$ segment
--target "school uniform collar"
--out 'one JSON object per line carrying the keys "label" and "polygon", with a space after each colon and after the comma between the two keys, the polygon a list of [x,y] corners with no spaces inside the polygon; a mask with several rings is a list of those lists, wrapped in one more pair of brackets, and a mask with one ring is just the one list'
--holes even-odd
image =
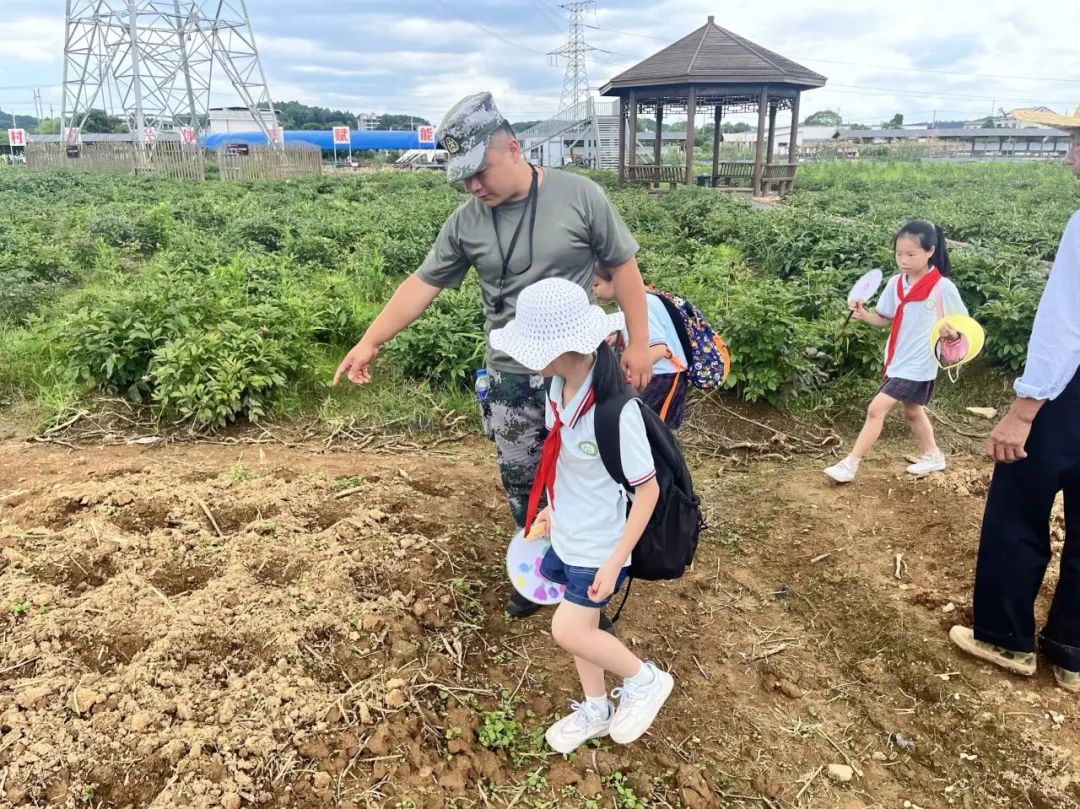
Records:
{"label": "school uniform collar", "polygon": [[[914,285],[911,280],[908,274],[901,272],[898,275],[900,279],[900,287],[901,291],[905,292],[911,288]],[[930,265],[927,275],[937,269],[935,265]],[[925,277],[925,273],[923,277]]]}
{"label": "school uniform collar", "polygon": [[585,414],[595,403],[595,394],[593,383],[595,365],[590,370],[581,386],[575,395],[565,407],[562,404],[562,394],[565,380],[560,376],[553,376],[550,391],[550,397],[563,425],[574,428]]}

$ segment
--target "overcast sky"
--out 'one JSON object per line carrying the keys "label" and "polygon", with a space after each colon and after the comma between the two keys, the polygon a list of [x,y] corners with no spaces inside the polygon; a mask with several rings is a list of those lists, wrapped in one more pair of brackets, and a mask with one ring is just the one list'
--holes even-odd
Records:
{"label": "overcast sky", "polygon": [[[587,43],[601,50],[588,54],[589,79],[595,86],[702,25],[712,13],[717,23],[828,76],[828,85],[803,97],[804,114],[823,108],[839,108],[845,119],[875,124],[901,111],[908,121],[965,118],[988,114],[992,108],[1041,105],[1071,111],[1080,101],[1080,3],[1075,0],[906,0],[886,3],[813,0],[601,0],[587,16]],[[304,0],[247,0],[273,98],[359,111],[412,113],[437,120],[453,100],[469,92],[490,88],[509,119],[547,118],[558,108],[565,66],[546,54],[565,43],[568,16],[553,0],[343,0],[322,4]],[[7,0],[0,32],[0,108],[32,115],[34,87],[59,115],[65,4],[59,0]],[[228,85],[216,89],[212,104],[229,103]]]}

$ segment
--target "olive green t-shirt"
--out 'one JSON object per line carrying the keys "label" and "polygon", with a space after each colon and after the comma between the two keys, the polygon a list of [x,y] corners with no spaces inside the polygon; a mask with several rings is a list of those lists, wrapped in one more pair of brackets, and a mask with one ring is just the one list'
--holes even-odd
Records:
{"label": "olive green t-shirt", "polygon": [[[503,264],[494,229],[492,211],[474,196],[460,206],[447,220],[417,274],[423,281],[440,288],[459,288],[470,266],[477,268],[486,320],[485,333],[503,326],[514,317],[517,297],[524,288],[543,278],[557,277],[573,281],[584,288],[592,301],[593,260],[608,266],[623,264],[637,253],[638,245],[622,219],[600,187],[588,178],[558,170],[545,169],[538,189],[532,262],[529,267],[529,214],[525,199],[499,205],[497,219],[503,252],[508,254],[515,227],[525,217],[503,284],[504,305],[500,314],[494,311]],[[488,342],[487,366],[504,373],[529,373],[503,352],[493,350]]]}

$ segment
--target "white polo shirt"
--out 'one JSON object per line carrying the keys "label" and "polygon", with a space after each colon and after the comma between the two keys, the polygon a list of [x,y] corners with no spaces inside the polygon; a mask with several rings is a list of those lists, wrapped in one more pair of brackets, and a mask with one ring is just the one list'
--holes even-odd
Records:
{"label": "white polo shirt", "polygon": [[[681,363],[681,368],[666,357],[660,358],[653,366],[653,374],[673,374],[688,368],[688,361],[677,330],[679,327],[672,319],[661,299],[655,294],[650,293],[646,295],[647,307],[649,342],[650,348],[664,343],[673,356]],[[628,345],[629,339],[627,328],[622,328],[623,343]]]}
{"label": "white polo shirt", "polygon": [[[935,380],[939,369],[930,341],[931,332],[938,319],[938,302],[939,296],[943,315],[968,315],[967,310],[954,283],[944,276],[938,282],[926,301],[912,301],[904,304],[904,315],[893,360],[886,370],[887,377],[920,382]],[[911,287],[905,274],[897,274],[889,279],[876,305],[877,313],[890,320],[894,320],[899,306],[898,284],[903,284],[903,293],[907,294]],[[888,348],[886,341],[886,357]]]}
{"label": "white polo shirt", "polygon": [[[550,533],[553,548],[565,565],[597,569],[607,562],[621,540],[626,521],[628,494],[608,474],[600,457],[595,430],[595,396],[592,389],[593,374],[591,370],[580,390],[565,407],[561,404],[564,379],[557,376],[552,378],[546,412],[546,426],[551,430],[554,425],[553,403],[560,413],[562,445],[556,466]],[[620,416],[620,445],[623,470],[627,481],[635,487],[655,477],[655,467],[638,401],[632,400],[626,404]]]}

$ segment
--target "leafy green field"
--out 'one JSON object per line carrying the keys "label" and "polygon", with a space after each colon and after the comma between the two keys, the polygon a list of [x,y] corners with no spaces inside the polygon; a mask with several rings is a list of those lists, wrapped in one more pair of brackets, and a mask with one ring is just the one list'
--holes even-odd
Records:
{"label": "leafy green field", "polygon": [[[442,295],[431,312],[379,356],[377,385],[332,392],[328,384],[333,369],[401,279],[416,267],[459,198],[438,174],[385,172],[354,177],[240,185],[141,180],[88,175],[30,174],[11,169],[0,171],[0,201],[12,215],[0,222],[0,405],[29,405],[45,417],[55,417],[101,392],[151,404],[157,416],[201,427],[268,415],[306,415],[423,422],[431,401],[466,409],[471,373],[482,357],[482,320],[475,285]],[[1043,279],[1043,261],[1050,259],[1069,214],[1080,206],[1080,187],[1060,165],[829,164],[802,168],[797,192],[775,211],[752,211],[745,202],[701,188],[656,198],[638,189],[615,189],[608,175],[598,175],[641,243],[640,263],[648,281],[690,297],[714,320],[733,351],[733,391],[744,398],[827,408],[849,405],[852,395],[871,389],[879,371],[883,334],[860,326],[838,333],[845,311],[844,292],[861,273],[874,266],[891,268],[891,234],[909,216],[928,216],[944,226],[949,237],[970,243],[954,251],[955,278],[971,310],[988,331],[987,359],[1008,370],[1019,368]]]}

